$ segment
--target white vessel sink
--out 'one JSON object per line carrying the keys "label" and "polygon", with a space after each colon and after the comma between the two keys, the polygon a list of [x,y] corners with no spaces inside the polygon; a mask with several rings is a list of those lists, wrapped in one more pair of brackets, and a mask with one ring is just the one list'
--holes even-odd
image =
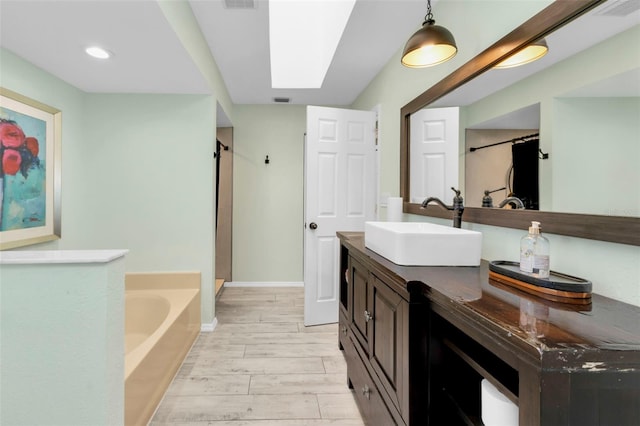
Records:
{"label": "white vessel sink", "polygon": [[365,222],[365,246],[396,264],[407,266],[479,266],[481,257],[482,234],[479,232],[428,223],[398,222]]}

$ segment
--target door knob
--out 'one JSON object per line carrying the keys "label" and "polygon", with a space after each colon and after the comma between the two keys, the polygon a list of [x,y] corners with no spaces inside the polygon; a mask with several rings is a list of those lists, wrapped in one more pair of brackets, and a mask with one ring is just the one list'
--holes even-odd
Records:
{"label": "door knob", "polygon": [[313,230],[317,229],[318,225],[314,222],[311,222],[309,226],[311,230]]}

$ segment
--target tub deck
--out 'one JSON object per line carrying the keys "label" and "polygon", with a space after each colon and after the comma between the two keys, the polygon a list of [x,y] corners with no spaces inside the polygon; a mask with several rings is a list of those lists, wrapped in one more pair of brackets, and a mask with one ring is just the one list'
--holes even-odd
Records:
{"label": "tub deck", "polygon": [[[151,299],[150,308],[155,304],[160,312],[156,315],[151,311],[138,315],[131,311],[128,319],[135,319],[136,323],[128,325],[129,333],[125,329],[125,345],[131,349],[125,354],[125,425],[146,425],[150,419],[185,357],[199,333],[201,327],[200,310],[200,273],[191,272],[187,273],[161,273],[127,274],[125,297],[136,299]],[[137,307],[142,310],[142,306]]]}
{"label": "tub deck", "polygon": [[[172,289],[170,290],[134,290],[126,291],[126,296],[142,296],[157,295],[170,301],[170,308],[166,318],[155,332],[149,336],[143,333],[128,333],[125,329],[125,347],[134,347],[134,349],[126,353],[125,360],[125,381],[131,374],[144,360],[147,355],[164,335],[172,325],[176,323],[182,313],[189,308],[190,304],[199,296],[199,290],[189,289]],[[195,328],[195,336],[197,336],[200,328],[199,322]],[[189,334],[193,334],[193,330],[186,330]],[[136,345],[133,342],[143,340]],[[126,344],[130,340],[129,345]]]}

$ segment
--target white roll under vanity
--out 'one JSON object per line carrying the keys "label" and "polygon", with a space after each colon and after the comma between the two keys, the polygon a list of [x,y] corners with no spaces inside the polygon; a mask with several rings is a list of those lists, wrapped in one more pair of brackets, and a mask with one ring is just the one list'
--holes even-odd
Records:
{"label": "white roll under vanity", "polygon": [[365,247],[363,233],[338,233],[341,243],[340,325],[339,342],[347,361],[347,376],[367,425],[481,424],[482,380],[486,379],[518,407],[519,425],[593,425],[600,424],[633,425],[640,419],[640,308],[594,294],[589,304],[575,305],[553,302],[509,288],[489,279],[488,262],[482,261],[480,267],[441,267],[399,266]]}

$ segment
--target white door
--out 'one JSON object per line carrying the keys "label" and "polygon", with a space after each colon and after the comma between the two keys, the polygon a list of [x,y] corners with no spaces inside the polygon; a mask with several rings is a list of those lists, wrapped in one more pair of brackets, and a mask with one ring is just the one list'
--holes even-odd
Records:
{"label": "white door", "polygon": [[451,204],[453,194],[450,188],[454,187],[458,188],[459,142],[459,107],[450,107],[448,108],[429,108],[421,110],[411,115],[410,122],[410,201],[416,203],[421,203],[426,197],[437,197],[447,204]]}
{"label": "white door", "polygon": [[305,290],[304,325],[334,323],[338,321],[339,285],[339,242],[336,235],[336,231],[364,231],[364,222],[375,218],[375,112],[308,106],[307,111],[307,134],[305,148],[305,198],[304,286]]}

